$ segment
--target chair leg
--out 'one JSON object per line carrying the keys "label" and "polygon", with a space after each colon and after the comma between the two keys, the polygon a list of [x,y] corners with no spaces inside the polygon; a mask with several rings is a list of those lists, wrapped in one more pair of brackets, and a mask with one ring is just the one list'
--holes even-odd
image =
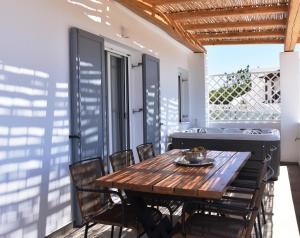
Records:
{"label": "chair leg", "polygon": [[121,226],[119,229],[119,236],[117,237],[121,238],[122,232],[123,227]]}
{"label": "chair leg", "polygon": [[186,215],[185,217],[186,213],[186,206],[184,202],[182,209],[181,220],[182,224],[182,228],[181,232],[184,237],[186,236],[186,230],[185,226],[186,220]]}
{"label": "chair leg", "polygon": [[88,234],[88,228],[89,230],[88,222],[85,226],[85,230],[84,237],[85,238],[89,237],[87,236]]}
{"label": "chair leg", "polygon": [[112,225],[111,232],[111,238],[115,237],[114,236],[114,225]]}
{"label": "chair leg", "polygon": [[169,209],[170,221],[173,226],[173,213],[171,209]]}
{"label": "chair leg", "polygon": [[257,218],[258,228],[259,234],[261,238],[263,238],[262,229],[260,216],[259,212]]}
{"label": "chair leg", "polygon": [[257,226],[257,222],[255,221],[254,225],[255,235],[256,238],[259,238]]}
{"label": "chair leg", "polygon": [[263,201],[261,201],[261,207],[263,219],[263,223],[266,224],[266,221],[265,210]]}

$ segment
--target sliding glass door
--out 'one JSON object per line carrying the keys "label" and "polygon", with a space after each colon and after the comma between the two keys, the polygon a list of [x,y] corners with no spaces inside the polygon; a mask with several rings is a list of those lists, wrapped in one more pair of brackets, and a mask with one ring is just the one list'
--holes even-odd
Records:
{"label": "sliding glass door", "polygon": [[129,142],[129,129],[128,106],[129,108],[128,99],[128,61],[127,57],[113,53],[107,51],[107,70],[108,92],[108,100],[109,122],[109,134],[110,154],[118,151],[127,149],[130,147]]}

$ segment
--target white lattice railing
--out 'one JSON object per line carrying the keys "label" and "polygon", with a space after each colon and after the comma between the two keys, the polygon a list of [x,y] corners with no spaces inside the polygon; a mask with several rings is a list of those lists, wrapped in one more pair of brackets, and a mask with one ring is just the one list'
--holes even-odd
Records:
{"label": "white lattice railing", "polygon": [[231,74],[225,74],[213,75],[208,78],[209,102],[209,117],[210,121],[276,121],[280,120],[280,73],[278,69],[277,71],[259,72],[247,72]]}

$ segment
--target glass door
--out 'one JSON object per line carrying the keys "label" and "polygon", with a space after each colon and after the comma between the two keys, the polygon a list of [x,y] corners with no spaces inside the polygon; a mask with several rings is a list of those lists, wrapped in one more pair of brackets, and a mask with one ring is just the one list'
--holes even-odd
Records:
{"label": "glass door", "polygon": [[109,148],[110,154],[115,152],[129,148],[129,126],[128,109],[129,105],[128,100],[128,61],[127,57],[110,52],[107,52],[107,62],[108,94],[108,98],[109,138]]}

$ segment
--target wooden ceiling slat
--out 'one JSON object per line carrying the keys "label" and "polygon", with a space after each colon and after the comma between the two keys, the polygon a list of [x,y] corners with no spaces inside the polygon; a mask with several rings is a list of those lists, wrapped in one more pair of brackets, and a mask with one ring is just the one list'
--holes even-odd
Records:
{"label": "wooden ceiling slat", "polygon": [[[245,6],[229,6],[227,1],[218,1],[217,5],[213,0],[195,0],[191,1],[185,0],[115,0],[148,21],[154,24],[163,30],[176,40],[195,52],[206,52],[204,45],[228,45],[251,44],[276,44],[285,43],[285,51],[292,51],[297,43],[300,30],[300,0],[288,0],[276,1],[256,0],[244,2]],[[237,4],[236,1],[231,1],[230,4]],[[202,20],[197,22],[198,18]],[[288,19],[285,18],[288,14]],[[194,3],[199,2],[199,4]]]}
{"label": "wooden ceiling slat", "polygon": [[[118,0],[119,3],[128,8],[143,18],[154,24],[163,30],[176,40],[190,49],[195,52],[206,52],[205,48],[203,48],[200,44],[195,41],[194,45],[182,32],[181,34],[180,30],[176,26],[172,25],[168,25],[159,20],[155,17],[156,14],[163,18],[160,13],[156,12],[155,8],[152,8],[141,3],[141,2],[129,0]],[[145,12],[145,10],[146,10],[153,13],[150,15]]]}
{"label": "wooden ceiling slat", "polygon": [[260,36],[279,37],[284,37],[285,34],[284,31],[271,31],[253,32],[248,31],[246,32],[232,32],[218,33],[214,33],[196,34],[192,35],[197,39],[211,39],[226,38],[245,37],[255,37]]}
{"label": "wooden ceiling slat", "polygon": [[243,28],[250,27],[269,26],[282,26],[286,25],[286,19],[281,19],[283,20],[272,20],[248,21],[232,22],[212,23],[191,24],[188,24],[182,25],[183,29],[188,30],[195,30],[212,29],[231,28]]}
{"label": "wooden ceiling slat", "polygon": [[250,40],[246,39],[243,39],[239,40],[230,40],[206,41],[201,41],[202,45],[232,45],[249,44],[278,44],[282,43],[283,45],[284,41],[283,40],[275,39],[252,39]]}
{"label": "wooden ceiling slat", "polygon": [[228,8],[220,9],[202,9],[191,11],[187,11],[168,13],[168,16],[172,18],[173,20],[178,21],[179,21],[197,18],[212,17],[238,16],[245,15],[267,14],[274,13],[284,13],[288,11],[288,6],[286,5],[272,5],[270,6],[257,6],[251,7],[253,6],[241,7]]}
{"label": "wooden ceiling slat", "polygon": [[300,0],[290,0],[289,5],[288,17],[286,33],[285,42],[285,51],[293,51],[298,40],[299,33],[300,29]]}
{"label": "wooden ceiling slat", "polygon": [[[152,4],[157,6],[169,4],[176,4],[185,3],[189,3],[192,1],[190,0],[148,0],[147,2],[151,3]],[[203,0],[193,0],[193,2],[203,2]]]}

